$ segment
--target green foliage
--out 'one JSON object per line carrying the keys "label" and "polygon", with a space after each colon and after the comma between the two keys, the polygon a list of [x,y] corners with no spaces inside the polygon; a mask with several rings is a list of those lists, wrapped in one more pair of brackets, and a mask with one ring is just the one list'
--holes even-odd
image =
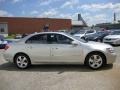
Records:
{"label": "green foliage", "polygon": [[14,39],[15,38],[15,34],[14,34],[7,36],[6,39]]}

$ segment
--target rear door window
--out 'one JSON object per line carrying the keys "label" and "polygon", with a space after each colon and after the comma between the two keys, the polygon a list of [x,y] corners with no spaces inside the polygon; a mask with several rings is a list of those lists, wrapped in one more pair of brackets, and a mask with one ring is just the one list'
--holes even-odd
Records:
{"label": "rear door window", "polygon": [[40,35],[36,35],[29,38],[26,42],[26,43],[30,43],[35,44],[33,43],[38,44],[46,44],[47,42],[47,35],[45,34],[38,34]]}

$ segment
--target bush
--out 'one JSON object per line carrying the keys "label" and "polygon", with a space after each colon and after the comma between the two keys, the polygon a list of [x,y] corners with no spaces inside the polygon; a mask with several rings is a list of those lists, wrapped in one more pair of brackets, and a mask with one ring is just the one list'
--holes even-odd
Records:
{"label": "bush", "polygon": [[15,38],[15,34],[14,34],[7,36],[6,39],[14,39]]}

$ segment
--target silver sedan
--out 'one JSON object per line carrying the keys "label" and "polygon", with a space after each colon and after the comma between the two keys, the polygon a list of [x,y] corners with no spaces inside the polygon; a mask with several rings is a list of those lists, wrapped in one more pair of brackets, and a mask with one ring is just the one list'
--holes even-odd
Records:
{"label": "silver sedan", "polygon": [[113,47],[109,45],[97,42],[88,42],[74,37],[68,34],[67,34],[60,32],[42,32],[40,33],[32,34],[24,38],[17,42],[6,45],[5,50],[4,57],[7,61],[15,63],[16,66],[21,69],[24,69],[28,67],[32,64],[84,64],[88,66],[93,69],[97,69],[102,67],[102,66],[107,64],[111,64],[114,62],[115,62],[116,57],[116,53],[114,51]]}
{"label": "silver sedan", "polygon": [[120,30],[114,30],[111,34],[105,37],[104,37],[103,41],[104,43],[108,43],[114,45],[120,45]]}

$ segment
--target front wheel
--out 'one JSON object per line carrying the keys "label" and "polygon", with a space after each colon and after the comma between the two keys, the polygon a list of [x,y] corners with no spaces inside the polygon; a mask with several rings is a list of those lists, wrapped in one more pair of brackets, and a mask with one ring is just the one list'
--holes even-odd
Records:
{"label": "front wheel", "polygon": [[30,60],[28,56],[24,54],[20,54],[16,55],[15,59],[15,63],[18,68],[23,69],[28,68],[26,67],[30,66],[31,62],[30,64]]}
{"label": "front wheel", "polygon": [[87,64],[90,68],[94,69],[98,69],[102,67],[105,63],[105,56],[100,53],[93,53],[89,55],[88,54],[87,60]]}

